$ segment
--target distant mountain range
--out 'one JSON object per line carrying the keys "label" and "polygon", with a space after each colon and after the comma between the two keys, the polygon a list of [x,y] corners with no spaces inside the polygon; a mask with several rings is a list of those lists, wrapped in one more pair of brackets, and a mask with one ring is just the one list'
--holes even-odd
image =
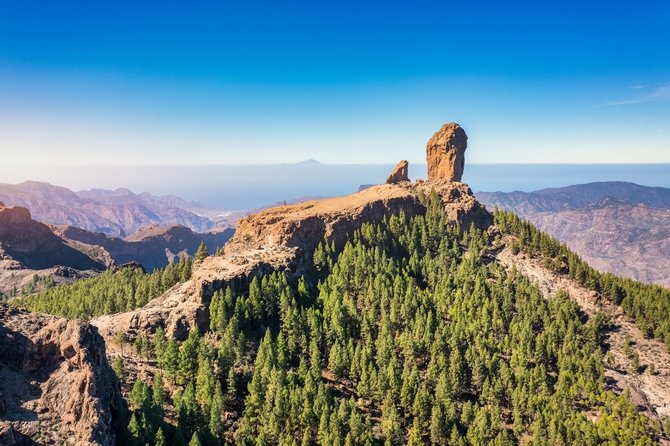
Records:
{"label": "distant mountain range", "polygon": [[94,246],[98,246],[106,250],[117,265],[132,262],[138,262],[149,271],[166,266],[168,262],[174,261],[181,255],[193,256],[201,242],[207,245],[209,252],[213,253],[224,245],[228,239],[232,237],[235,229],[229,228],[219,232],[203,233],[196,233],[184,226],[172,225],[166,227],[156,226],[144,228],[126,239],[122,239],[69,226],[61,227],[54,227],[54,232],[64,239]]}
{"label": "distant mountain range", "polygon": [[599,182],[558,188],[545,189],[533,192],[478,192],[476,197],[491,210],[496,207],[511,210],[568,245],[594,267],[645,282],[657,283],[670,288],[670,189],[658,187],[648,187],[626,182]]}
{"label": "distant mountain range", "polygon": [[234,232],[232,228],[217,232],[199,234],[183,226],[173,225],[165,227],[155,226],[144,228],[125,240],[75,227],[49,225],[32,219],[28,209],[21,207],[7,207],[0,204],[0,296],[15,289],[20,290],[37,276],[53,278],[57,283],[70,281],[95,274],[107,268],[133,262],[140,263],[145,269],[150,270],[163,267],[183,255],[193,256],[201,243],[205,243],[212,253],[224,245]]}
{"label": "distant mountain range", "polygon": [[230,227],[228,220],[229,214],[223,211],[209,208],[203,205],[172,196],[156,196],[146,193],[136,194],[123,187],[112,191],[99,189],[76,192],[69,189],[41,182],[28,181],[18,184],[0,184],[0,201],[9,206],[19,206],[28,208],[35,219],[50,224],[71,226],[118,237],[125,237],[146,226],[159,225],[181,225],[198,232],[208,231],[213,229]]}
{"label": "distant mountain range", "polygon": [[[150,270],[162,266],[179,254],[192,254],[202,240],[212,249],[223,245],[232,234],[238,219],[252,211],[228,213],[173,196],[155,196],[148,193],[137,194],[125,188],[110,190],[95,189],[77,192],[45,183],[31,181],[15,185],[0,184],[0,201],[9,206],[20,206],[28,208],[34,219],[49,224],[54,236],[64,239],[64,246],[88,253],[95,265],[138,261]],[[648,187],[626,182],[599,182],[527,192],[478,192],[476,197],[490,209],[497,207],[512,210],[564,242],[597,268],[639,280],[670,286],[670,188]],[[31,265],[29,261],[24,267],[41,269],[44,265]],[[77,269],[87,269],[95,267],[78,265]],[[198,234],[209,230],[213,234]],[[304,201],[298,198],[289,203]]]}

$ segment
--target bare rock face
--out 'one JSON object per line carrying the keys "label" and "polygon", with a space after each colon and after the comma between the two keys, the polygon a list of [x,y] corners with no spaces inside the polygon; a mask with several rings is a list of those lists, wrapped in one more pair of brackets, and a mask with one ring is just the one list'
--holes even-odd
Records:
{"label": "bare rock face", "polygon": [[429,181],[453,181],[460,182],[463,174],[465,158],[464,156],[467,145],[467,136],[465,132],[458,124],[451,122],[442,126],[431,138],[428,142],[426,152],[428,167],[428,177]]}
{"label": "bare rock face", "polygon": [[67,244],[65,240],[56,235],[50,227],[40,222],[33,220],[28,209],[21,207],[0,207],[0,260],[14,260],[22,267],[32,269],[45,269],[60,265],[66,266],[81,270],[104,270],[106,265],[90,257],[86,254]]}
{"label": "bare rock face", "polygon": [[458,224],[462,230],[467,230],[473,225],[479,229],[484,230],[488,229],[493,223],[493,216],[475,197],[469,186],[466,183],[442,181],[437,183],[423,182],[416,184],[416,190],[421,191],[428,195],[434,190],[441,199],[448,221]]}
{"label": "bare rock face", "polygon": [[402,159],[395,167],[391,174],[386,178],[386,184],[397,184],[397,183],[409,181],[408,174],[408,161]]}
{"label": "bare rock face", "polygon": [[104,341],[90,324],[23,311],[0,303],[0,397],[3,412],[0,416],[0,444],[41,444],[113,446],[116,442],[116,436],[112,426],[113,417],[123,408],[119,384],[106,359]]}

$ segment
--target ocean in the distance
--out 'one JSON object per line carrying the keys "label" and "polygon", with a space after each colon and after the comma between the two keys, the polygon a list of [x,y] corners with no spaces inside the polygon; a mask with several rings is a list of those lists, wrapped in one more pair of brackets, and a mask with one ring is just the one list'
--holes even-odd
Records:
{"label": "ocean in the distance", "polygon": [[[0,183],[14,183],[30,179],[43,181],[77,190],[95,188],[113,189],[124,186],[135,192],[149,192],[155,194],[170,194],[222,209],[235,210],[248,209],[275,204],[282,201],[308,197],[322,197],[342,195],[356,191],[361,184],[383,183],[394,165],[330,165],[307,162],[295,164],[273,165],[152,166],[148,167],[113,167],[104,169],[87,167],[70,167],[64,174],[63,169],[33,169],[29,172],[5,171],[0,167]],[[549,187],[557,187],[599,181],[626,181],[649,186],[670,187],[670,164],[535,165],[523,164],[466,164],[464,178],[474,191],[531,191]],[[410,164],[410,178],[426,178],[426,164]]]}

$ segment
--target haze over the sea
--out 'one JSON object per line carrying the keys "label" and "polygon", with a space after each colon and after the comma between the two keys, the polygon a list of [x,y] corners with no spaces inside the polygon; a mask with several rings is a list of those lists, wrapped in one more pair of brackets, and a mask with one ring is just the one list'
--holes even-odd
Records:
{"label": "haze over the sea", "polygon": [[[148,166],[112,166],[102,170],[84,166],[69,167],[56,170],[46,167],[35,167],[28,172],[0,166],[0,183],[16,183],[28,180],[44,181],[76,190],[96,188],[112,189],[126,187],[137,193],[146,191],[155,194],[174,195],[217,208],[229,210],[251,209],[297,198],[344,195],[356,191],[360,185],[383,183],[392,169],[392,164],[361,164],[345,165],[308,163],[277,165]],[[670,164],[466,164],[464,178],[474,191],[531,191],[549,187],[558,187],[598,181],[627,181],[648,186],[670,187]],[[411,179],[426,178],[426,164],[410,163],[409,175]]]}

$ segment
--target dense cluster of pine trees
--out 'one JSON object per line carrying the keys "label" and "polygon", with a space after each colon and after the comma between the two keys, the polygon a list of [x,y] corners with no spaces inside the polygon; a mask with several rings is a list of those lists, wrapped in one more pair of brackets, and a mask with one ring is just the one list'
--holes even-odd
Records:
{"label": "dense cluster of pine trees", "polygon": [[183,257],[177,262],[169,264],[166,268],[149,273],[145,273],[142,269],[129,267],[122,268],[117,271],[107,270],[100,275],[92,278],[82,279],[72,284],[49,288],[36,294],[27,296],[18,303],[33,311],[43,312],[57,315],[72,319],[81,318],[88,318],[104,314],[128,311],[144,306],[148,301],[161,294],[174,285],[187,279],[191,276],[192,261],[187,257]]}
{"label": "dense cluster of pine trees", "polygon": [[662,340],[670,349],[670,290],[657,285],[648,285],[629,279],[624,279],[609,273],[602,273],[591,267],[576,254],[552,237],[508,211],[495,210],[495,224],[505,233],[513,234],[519,242],[512,245],[515,252],[522,250],[530,255],[543,258],[547,267],[557,272],[568,274],[582,285],[598,292],[611,301],[621,306],[626,314],[633,319],[644,334]]}
{"label": "dense cluster of pine trees", "polygon": [[324,241],[314,253],[314,271],[319,283],[312,288],[303,278],[294,282],[281,272],[254,279],[246,293],[235,295],[229,290],[216,292],[210,306],[210,331],[200,334],[195,328],[182,344],[159,331],[150,339],[140,336],[134,343],[141,355],[154,359],[162,371],[149,383],[136,382],[129,398],[131,416],[121,442],[128,445],[364,445],[384,444],[489,445],[654,445],[650,423],[626,398],[605,390],[599,319],[582,322],[577,305],[562,293],[548,300],[521,275],[507,273],[497,264],[482,261],[488,242],[485,234],[473,229],[463,234],[446,223],[437,197],[430,197],[427,215],[409,219],[400,214],[378,225],[364,225],[341,250]]}

